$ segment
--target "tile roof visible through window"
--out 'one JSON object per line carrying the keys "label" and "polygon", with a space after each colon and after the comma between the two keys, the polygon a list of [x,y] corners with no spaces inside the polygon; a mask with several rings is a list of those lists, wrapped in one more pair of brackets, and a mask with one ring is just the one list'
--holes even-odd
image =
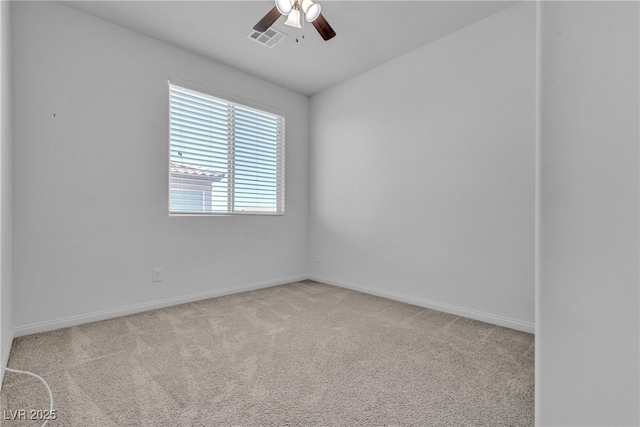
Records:
{"label": "tile roof visible through window", "polygon": [[214,171],[205,167],[189,164],[177,162],[170,162],[170,173],[173,174],[187,175],[191,176],[195,178],[200,178],[205,179],[216,182],[220,180],[225,177],[225,173],[223,172]]}

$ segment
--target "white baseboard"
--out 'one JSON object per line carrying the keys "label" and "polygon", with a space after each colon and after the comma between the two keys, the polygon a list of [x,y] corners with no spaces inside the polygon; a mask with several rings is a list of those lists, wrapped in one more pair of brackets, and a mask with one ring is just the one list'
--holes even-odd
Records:
{"label": "white baseboard", "polygon": [[[529,333],[535,333],[535,327],[534,323],[527,322],[433,301],[347,282],[317,275],[299,275],[273,280],[253,283],[154,301],[74,316],[16,327],[12,336],[3,349],[3,362],[5,367],[8,360],[13,338],[21,336],[73,326],[166,307],[216,297],[279,285],[309,279],[328,284],[407,303],[485,322]],[[0,372],[0,381],[5,373]]]}
{"label": "white baseboard", "polygon": [[157,309],[180,304],[211,298],[258,289],[270,287],[303,280],[308,279],[308,275],[299,275],[273,280],[260,282],[214,290],[154,301],[90,313],[63,318],[55,320],[37,323],[21,326],[14,328],[14,336],[16,337],[68,327],[96,321],[104,320],[126,315]]}
{"label": "white baseboard", "polygon": [[[7,367],[12,346],[14,337],[14,333],[11,333],[5,343],[0,343],[2,346],[2,357],[0,361],[1,366]],[[2,389],[5,371],[2,369],[0,369],[0,392]]]}
{"label": "white baseboard", "polygon": [[317,275],[310,275],[309,279],[328,284],[382,297],[403,302],[414,305],[427,308],[468,318],[529,333],[535,333],[535,324],[533,323],[491,314],[456,306],[437,302],[384,290],[333,279]]}

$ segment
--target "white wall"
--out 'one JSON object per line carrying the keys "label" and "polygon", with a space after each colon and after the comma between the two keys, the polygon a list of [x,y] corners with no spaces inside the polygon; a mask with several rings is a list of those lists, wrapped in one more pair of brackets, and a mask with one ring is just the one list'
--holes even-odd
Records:
{"label": "white wall", "polygon": [[639,113],[639,6],[637,2],[543,2],[541,11],[540,164],[540,263],[536,368],[537,422],[545,426],[639,426],[639,255]]}
{"label": "white wall", "polygon": [[[118,315],[130,311],[257,286],[281,283],[307,275],[308,219],[308,98],[264,81],[53,2],[17,2],[13,6],[14,87],[14,323],[17,335]],[[286,216],[169,217],[167,200],[168,162],[168,92],[167,79],[172,76],[282,110],[287,118],[286,145]],[[153,267],[163,268],[164,281],[154,285],[150,280]]]}
{"label": "white wall", "polygon": [[[11,101],[12,97],[11,80],[10,43],[11,39],[10,28],[10,3],[6,1],[0,1],[0,54],[1,58],[0,79],[0,215],[0,363],[5,367],[8,360],[13,337],[12,282],[12,122]],[[0,374],[0,387],[4,374],[4,370]]]}
{"label": "white wall", "polygon": [[534,314],[535,86],[535,4],[528,3],[514,6],[332,88],[311,98],[311,229],[310,270],[317,279],[533,332]]}

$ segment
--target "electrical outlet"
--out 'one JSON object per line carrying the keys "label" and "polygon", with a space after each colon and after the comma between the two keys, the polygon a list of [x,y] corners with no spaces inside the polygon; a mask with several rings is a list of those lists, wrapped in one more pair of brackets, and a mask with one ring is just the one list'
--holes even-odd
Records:
{"label": "electrical outlet", "polygon": [[160,268],[154,268],[152,272],[152,281],[154,282],[158,282],[162,281],[162,274],[161,276],[162,269]]}
{"label": "electrical outlet", "polygon": [[316,252],[318,253],[315,253],[315,261],[316,263],[320,263],[321,261],[320,253]]}

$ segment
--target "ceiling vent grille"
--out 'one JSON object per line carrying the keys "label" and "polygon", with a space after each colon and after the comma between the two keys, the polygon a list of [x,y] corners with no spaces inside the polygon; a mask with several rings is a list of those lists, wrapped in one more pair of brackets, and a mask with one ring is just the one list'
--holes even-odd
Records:
{"label": "ceiling vent grille", "polygon": [[251,39],[269,48],[272,48],[282,41],[287,35],[281,32],[274,28],[268,28],[264,33],[254,30],[246,37]]}

